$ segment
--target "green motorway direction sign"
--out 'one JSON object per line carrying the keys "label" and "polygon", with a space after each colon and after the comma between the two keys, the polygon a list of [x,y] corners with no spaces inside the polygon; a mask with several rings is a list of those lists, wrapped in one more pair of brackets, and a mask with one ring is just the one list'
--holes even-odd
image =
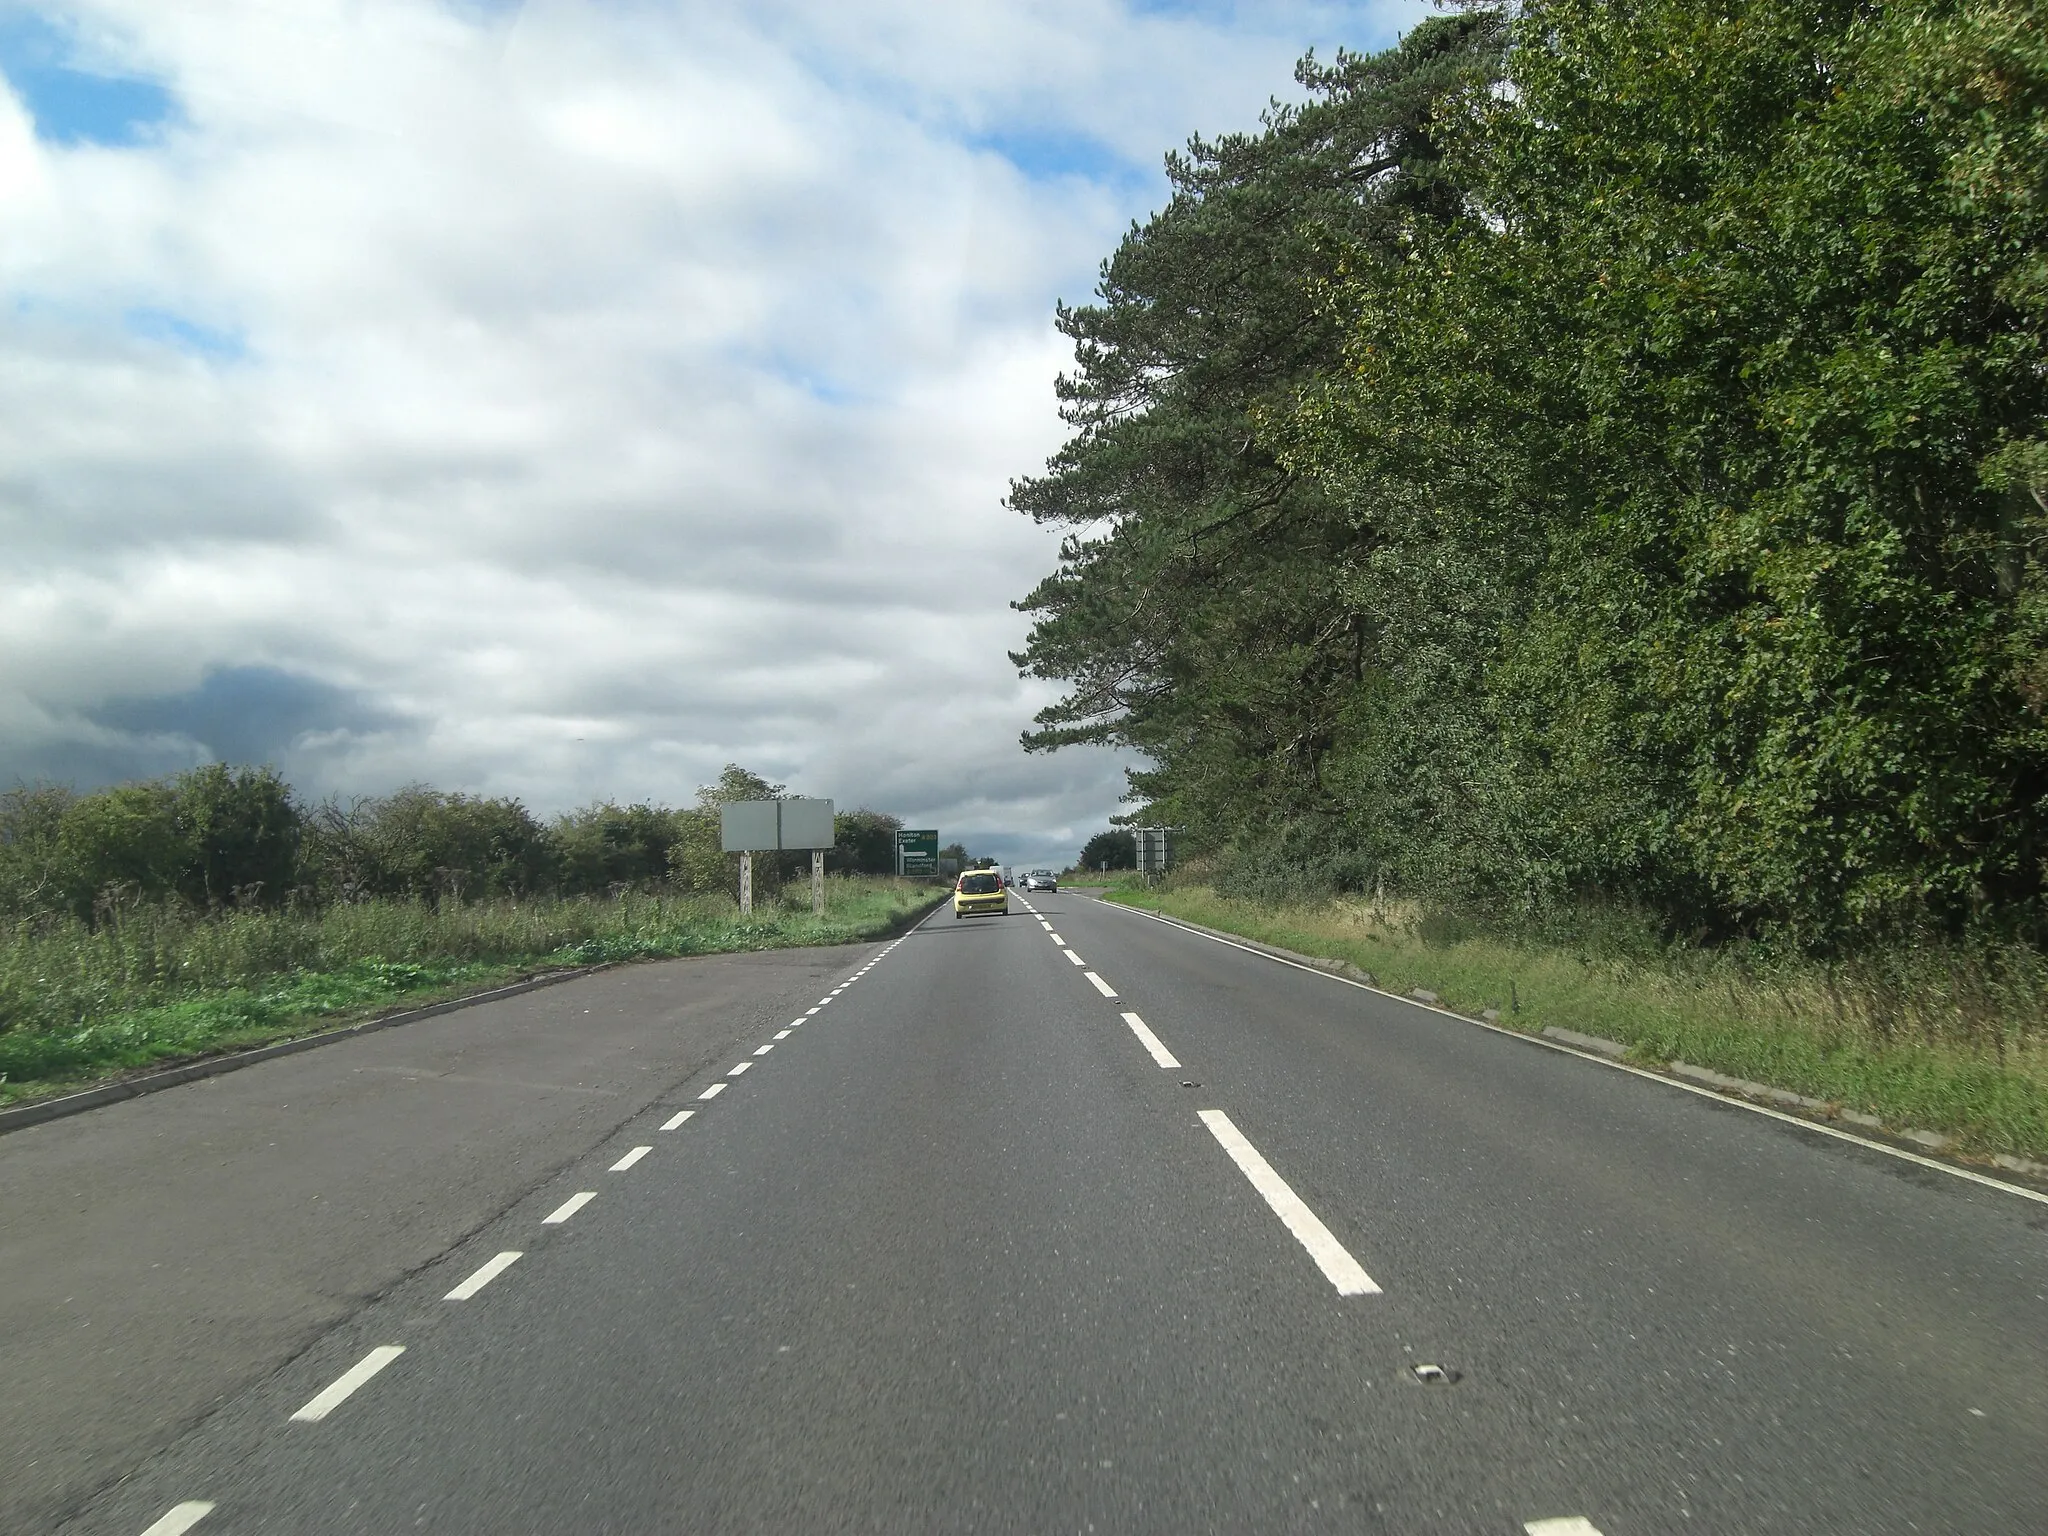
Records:
{"label": "green motorway direction sign", "polygon": [[899,829],[897,833],[897,866],[899,875],[933,875],[937,873],[939,834],[936,829]]}

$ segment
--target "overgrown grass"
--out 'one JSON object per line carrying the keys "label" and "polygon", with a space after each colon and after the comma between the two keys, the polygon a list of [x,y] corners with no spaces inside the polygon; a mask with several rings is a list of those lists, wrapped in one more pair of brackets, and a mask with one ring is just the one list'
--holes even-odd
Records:
{"label": "overgrown grass", "polygon": [[209,917],[173,906],[132,907],[96,930],[75,922],[0,933],[0,1103],[41,1095],[120,1070],[302,1033],[403,1002],[420,1003],[487,987],[529,972],[608,961],[853,942],[882,935],[935,898],[928,888],[892,879],[835,877],[827,882],[826,913],[813,916],[806,884],[743,919],[730,898],[631,895],[462,905],[383,900],[335,906],[316,913],[244,911]]}
{"label": "overgrown grass", "polygon": [[2048,968],[2027,951],[1970,952],[1933,948],[1881,955],[1833,968],[1782,960],[1765,970],[1732,957],[1692,949],[1633,955],[1506,938],[1425,913],[1412,905],[1341,899],[1306,905],[1265,905],[1192,884],[1152,888],[1125,883],[1110,898],[1315,956],[1350,961],[1396,993],[1424,987],[1461,1012],[1501,1009],[1503,1023],[1534,1032],[1552,1024],[1624,1042],[1639,1062],[1661,1066],[1675,1059],[1787,1089],[1878,1117],[1894,1129],[1928,1129],[1955,1135],[1966,1152],[2048,1158]]}

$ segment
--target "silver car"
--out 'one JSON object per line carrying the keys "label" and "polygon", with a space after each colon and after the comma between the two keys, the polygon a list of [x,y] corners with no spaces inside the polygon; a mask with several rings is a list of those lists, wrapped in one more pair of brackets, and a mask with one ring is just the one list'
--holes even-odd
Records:
{"label": "silver car", "polygon": [[1031,871],[1025,875],[1022,885],[1026,892],[1041,891],[1057,892],[1057,879],[1050,870],[1039,869]]}

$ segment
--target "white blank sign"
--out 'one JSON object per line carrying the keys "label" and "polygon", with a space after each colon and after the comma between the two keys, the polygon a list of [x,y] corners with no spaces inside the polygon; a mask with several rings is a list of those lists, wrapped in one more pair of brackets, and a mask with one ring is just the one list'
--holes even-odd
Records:
{"label": "white blank sign", "polygon": [[721,806],[721,848],[727,852],[791,850],[829,848],[834,845],[833,801],[825,799],[789,799],[777,801],[732,801]]}

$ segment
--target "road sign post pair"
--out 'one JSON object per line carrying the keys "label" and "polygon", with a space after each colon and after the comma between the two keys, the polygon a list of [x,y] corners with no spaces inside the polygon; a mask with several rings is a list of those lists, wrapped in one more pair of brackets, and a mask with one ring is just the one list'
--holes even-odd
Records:
{"label": "road sign post pair", "polygon": [[812,851],[812,887],[814,915],[822,916],[824,908],[824,851],[835,843],[833,802],[828,799],[787,799],[729,802],[721,806],[721,851],[740,853],[739,902],[743,915],[753,911],[753,853],[757,851]]}

